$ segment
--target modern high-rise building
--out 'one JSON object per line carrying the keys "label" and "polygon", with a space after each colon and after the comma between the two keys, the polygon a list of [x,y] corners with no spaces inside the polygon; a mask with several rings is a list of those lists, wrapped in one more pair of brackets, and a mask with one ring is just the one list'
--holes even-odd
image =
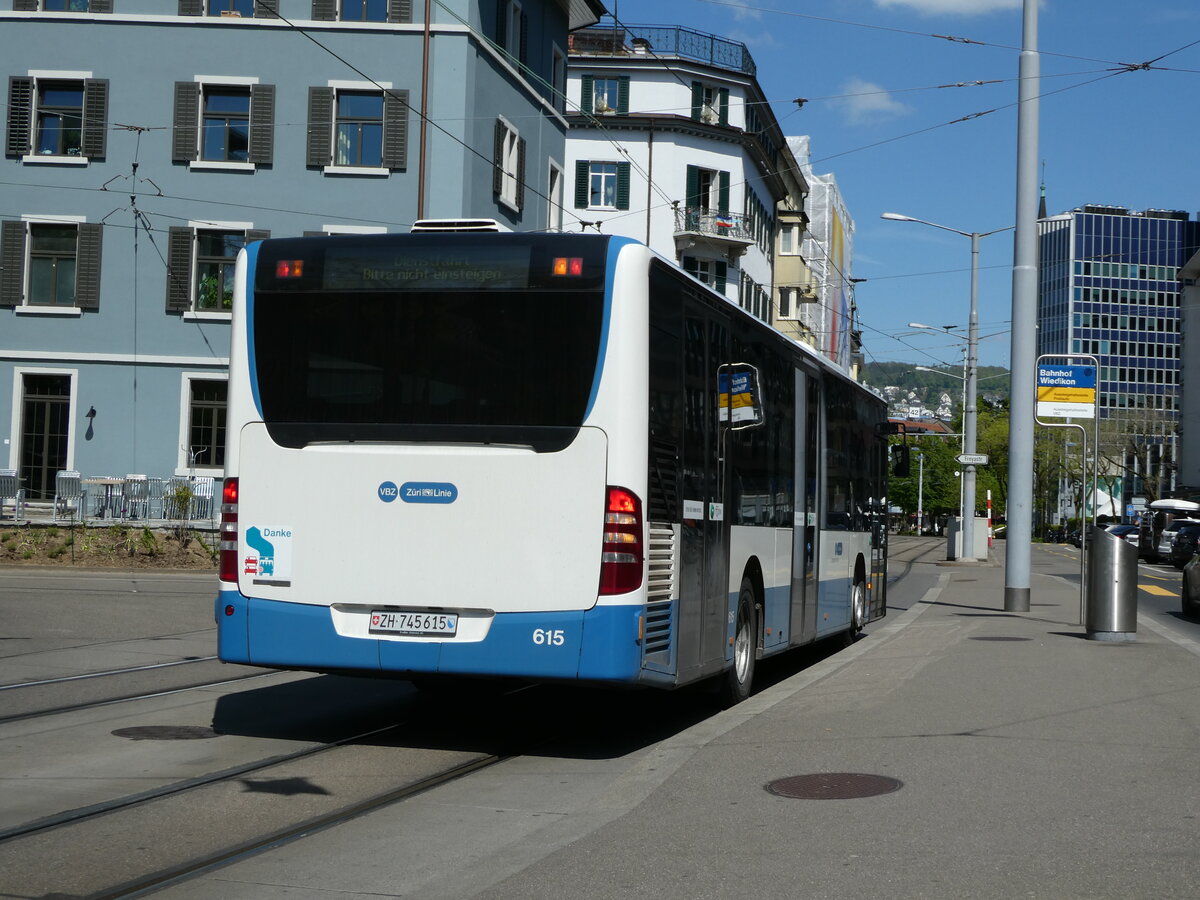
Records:
{"label": "modern high-rise building", "polygon": [[1171,490],[1175,426],[1178,419],[1181,348],[1179,270],[1200,246],[1200,224],[1183,211],[1149,209],[1139,212],[1122,207],[1086,205],[1064,213],[1039,220],[1039,354],[1090,355],[1098,360],[1096,412],[1111,434],[1119,426],[1127,434],[1138,434],[1152,451],[1138,462],[1131,453],[1120,465],[1125,499],[1147,487],[1156,497]]}

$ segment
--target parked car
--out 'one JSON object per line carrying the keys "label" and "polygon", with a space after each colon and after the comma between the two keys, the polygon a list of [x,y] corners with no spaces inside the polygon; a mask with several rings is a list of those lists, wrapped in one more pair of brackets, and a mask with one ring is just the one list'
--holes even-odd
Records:
{"label": "parked car", "polygon": [[1181,588],[1181,597],[1182,613],[1186,616],[1200,616],[1200,554],[1196,554],[1184,567]]}
{"label": "parked car", "polygon": [[1177,533],[1185,525],[1200,525],[1200,520],[1184,518],[1175,518],[1163,528],[1156,549],[1156,556],[1159,561],[1169,560],[1171,555],[1173,543]]}
{"label": "parked car", "polygon": [[1115,524],[1108,527],[1106,531],[1121,539],[1135,547],[1139,546],[1139,531],[1138,526],[1129,524]]}
{"label": "parked car", "polygon": [[1177,531],[1173,541],[1168,559],[1172,565],[1179,569],[1183,569],[1193,557],[1200,547],[1200,523],[1196,524],[1183,524]]}

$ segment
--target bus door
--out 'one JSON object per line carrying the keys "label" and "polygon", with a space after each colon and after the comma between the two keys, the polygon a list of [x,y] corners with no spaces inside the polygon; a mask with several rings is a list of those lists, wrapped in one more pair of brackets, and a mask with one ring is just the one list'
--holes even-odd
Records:
{"label": "bus door", "polygon": [[724,665],[728,579],[728,532],[726,519],[718,383],[718,368],[729,360],[729,318],[688,303],[684,315],[684,389],[686,400],[681,456],[683,513],[681,527],[680,618],[680,649],[679,664],[681,680],[688,680],[691,675],[715,671]]}
{"label": "bus door", "polygon": [[796,490],[793,537],[793,552],[790,633],[790,642],[794,644],[808,643],[816,639],[817,615],[817,588],[815,574],[815,561],[818,557],[819,530],[817,526],[819,505],[820,419],[820,380],[816,375],[797,369],[795,391],[796,403],[794,452],[795,456]]}

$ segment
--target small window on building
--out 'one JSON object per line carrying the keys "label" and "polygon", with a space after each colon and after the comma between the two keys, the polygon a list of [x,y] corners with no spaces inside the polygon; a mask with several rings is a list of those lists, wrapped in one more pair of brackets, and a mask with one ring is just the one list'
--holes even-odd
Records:
{"label": "small window on building", "polygon": [[551,160],[549,167],[549,172],[547,198],[548,198],[547,229],[552,232],[561,232],[563,224],[564,176],[563,169]]}
{"label": "small window on building", "polygon": [[106,147],[108,80],[86,77],[10,76],[6,145],[6,155],[22,157],[26,162],[70,160],[84,162],[89,158],[102,158]]}
{"label": "small window on building", "polygon": [[358,21],[381,22],[388,21],[388,0],[342,0],[341,19],[345,21]]}
{"label": "small window on building", "polygon": [[101,225],[76,222],[31,221],[4,221],[0,227],[0,306],[8,306],[31,312],[92,309],[98,308],[100,271]]}
{"label": "small window on building", "polygon": [[250,120],[250,88],[214,88],[204,90],[203,103],[203,120],[201,144],[201,158],[205,160],[234,161],[248,161]]}
{"label": "small window on building", "polygon": [[524,193],[525,152],[526,142],[510,124],[503,119],[497,119],[495,128],[494,145],[493,192],[499,201],[517,211],[523,207]]}
{"label": "small window on building", "polygon": [[712,125],[724,125],[728,123],[729,92],[727,88],[722,88],[696,81],[691,84],[691,118]]}
{"label": "small window on building", "polygon": [[581,89],[580,108],[585,113],[599,115],[627,115],[629,110],[629,88],[630,80],[628,76],[606,76],[584,75],[580,79]]}
{"label": "small window on building", "polygon": [[191,379],[190,387],[189,418],[187,444],[190,464],[195,467],[224,467],[227,406],[227,381]]}
{"label": "small window on building", "polygon": [[576,182],[576,207],[581,208],[621,210],[629,208],[630,178],[630,164],[625,162],[587,161],[577,161]]}
{"label": "small window on building", "polygon": [[238,251],[251,241],[265,239],[270,233],[238,225],[205,225],[193,227],[170,227],[168,236],[167,312],[227,315],[232,310],[234,273]]}
{"label": "small window on building", "polygon": [[404,169],[407,163],[408,91],[393,90],[385,82],[383,92],[375,88],[313,87],[309,92],[308,165],[330,167],[331,174],[359,172],[365,174],[386,174],[387,170]]}
{"label": "small window on building", "polygon": [[256,0],[208,0],[208,16],[215,16],[255,17],[256,12]]}

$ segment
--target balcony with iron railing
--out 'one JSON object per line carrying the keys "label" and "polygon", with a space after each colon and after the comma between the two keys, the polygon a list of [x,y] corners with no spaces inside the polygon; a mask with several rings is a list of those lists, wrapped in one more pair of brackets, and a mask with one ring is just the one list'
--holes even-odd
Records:
{"label": "balcony with iron railing", "polygon": [[756,73],[756,66],[746,46],[740,42],[678,26],[636,25],[601,22],[595,26],[573,32],[569,38],[571,52],[589,55],[673,57],[710,65],[753,77]]}
{"label": "balcony with iron railing", "polygon": [[716,242],[725,249],[740,254],[755,241],[746,216],[721,212],[717,210],[699,207],[677,207],[675,211],[675,237],[677,244],[684,242],[694,243],[697,238],[702,238],[710,244]]}

